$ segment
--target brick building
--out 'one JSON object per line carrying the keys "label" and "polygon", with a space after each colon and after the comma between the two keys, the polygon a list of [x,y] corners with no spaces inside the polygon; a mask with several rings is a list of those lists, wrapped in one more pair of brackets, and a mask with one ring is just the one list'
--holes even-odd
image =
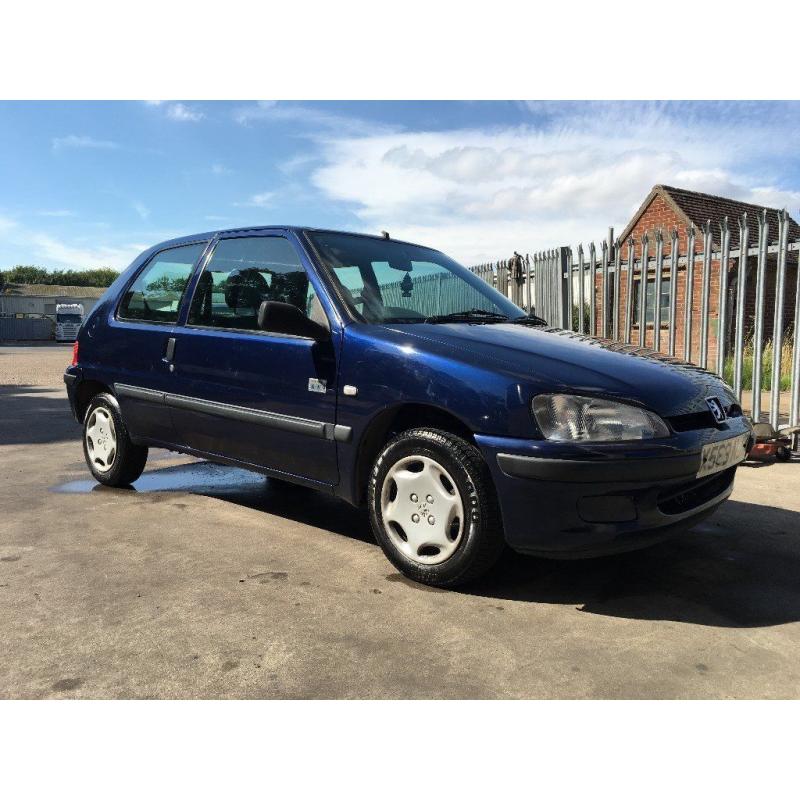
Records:
{"label": "brick building", "polygon": [[[710,273],[708,364],[713,367],[717,355],[721,237],[720,225],[727,216],[731,251],[739,248],[739,220],[746,212],[749,230],[748,247],[758,245],[758,217],[763,207],[720,197],[658,184],[651,191],[620,236],[622,261],[620,288],[619,331],[624,331],[627,302],[627,274],[628,242],[633,237],[635,258],[641,258],[643,234],[648,233],[650,259],[655,255],[655,234],[659,229],[663,235],[664,263],[661,291],[661,323],[660,350],[667,353],[668,306],[671,281],[669,264],[673,228],[678,231],[678,250],[681,255],[687,254],[689,227],[695,227],[695,253],[703,252],[703,226],[711,220],[712,257]],[[692,361],[699,361],[703,270],[701,261],[696,261],[694,270],[692,298]],[[774,321],[775,287],[777,256],[773,254],[767,260],[765,288],[764,342],[771,340]],[[756,276],[756,256],[748,258],[745,301],[745,338],[751,337],[754,326]],[[686,267],[680,266],[677,275],[676,355],[683,356]],[[798,254],[790,252],[787,264],[784,312],[784,331],[793,319]],[[729,346],[733,336],[737,283],[738,259],[731,259],[726,266],[728,273],[728,289],[726,337]],[[653,311],[655,292],[655,277],[652,269],[648,278],[646,315],[650,321],[646,331],[646,345],[653,346]],[[639,342],[639,279],[637,271],[634,283],[634,312],[631,341]],[[767,209],[768,243],[777,245],[779,209]],[[788,237],[790,242],[800,240],[800,226],[790,217]],[[596,313],[599,328],[601,316],[600,295],[598,290]]]}

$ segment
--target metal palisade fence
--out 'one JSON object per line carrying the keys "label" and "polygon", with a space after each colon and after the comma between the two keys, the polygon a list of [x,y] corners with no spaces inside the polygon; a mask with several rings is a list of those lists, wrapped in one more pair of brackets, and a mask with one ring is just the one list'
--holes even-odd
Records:
{"label": "metal palisade fence", "polygon": [[744,215],[731,226],[727,217],[713,228],[710,220],[700,229],[654,231],[624,242],[613,239],[613,233],[599,246],[561,247],[476,266],[471,270],[529,312],[535,312],[555,327],[631,345],[632,351],[643,347],[712,370],[728,381],[743,407],[756,422],[767,416],[771,425],[800,425],[800,271],[798,267],[800,240],[789,241],[790,219],[785,210],[777,215],[777,227],[769,225],[766,209],[754,218]]}

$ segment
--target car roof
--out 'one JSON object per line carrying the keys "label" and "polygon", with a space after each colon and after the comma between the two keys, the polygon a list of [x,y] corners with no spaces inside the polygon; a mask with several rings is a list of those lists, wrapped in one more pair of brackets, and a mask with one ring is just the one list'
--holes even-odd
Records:
{"label": "car roof", "polygon": [[[362,233],[358,232],[301,226],[287,225],[265,225],[263,226],[247,226],[216,230],[193,234],[164,241],[150,248],[153,251],[195,242],[209,240],[217,236],[233,233],[241,233],[273,230],[290,231],[298,234],[303,232],[316,233],[333,233],[380,240],[387,239],[383,235]],[[427,246],[388,237],[389,240],[399,243],[425,247]]]}

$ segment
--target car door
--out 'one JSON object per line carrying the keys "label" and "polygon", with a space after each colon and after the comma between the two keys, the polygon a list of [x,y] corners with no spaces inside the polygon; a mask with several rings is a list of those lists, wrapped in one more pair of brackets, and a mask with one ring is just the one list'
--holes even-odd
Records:
{"label": "car door", "polygon": [[112,378],[113,388],[130,434],[134,438],[169,444],[174,443],[175,436],[170,413],[163,401],[166,391],[174,389],[174,380],[170,370],[169,358],[174,325],[178,319],[182,299],[194,267],[208,245],[207,240],[164,249],[154,254],[135,275],[124,292],[104,332],[102,347],[103,368]]}
{"label": "car door", "polygon": [[219,238],[196,280],[185,323],[175,329],[174,377],[181,387],[179,396],[167,396],[181,446],[327,484],[338,482],[335,423],[338,327],[331,329],[331,338],[325,341],[260,331],[257,320],[259,307],[265,299],[291,303],[316,320],[329,324],[317,295],[319,288],[316,276],[304,266],[298,247],[284,235],[274,232],[242,235],[229,235]]}

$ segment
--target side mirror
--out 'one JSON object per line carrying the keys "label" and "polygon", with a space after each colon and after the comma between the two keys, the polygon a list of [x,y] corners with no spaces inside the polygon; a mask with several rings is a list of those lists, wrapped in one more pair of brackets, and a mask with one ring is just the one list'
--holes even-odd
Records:
{"label": "side mirror", "polygon": [[293,304],[276,301],[263,301],[259,308],[257,321],[260,329],[266,331],[292,335],[320,341],[329,338],[329,332],[326,327],[308,318]]}

